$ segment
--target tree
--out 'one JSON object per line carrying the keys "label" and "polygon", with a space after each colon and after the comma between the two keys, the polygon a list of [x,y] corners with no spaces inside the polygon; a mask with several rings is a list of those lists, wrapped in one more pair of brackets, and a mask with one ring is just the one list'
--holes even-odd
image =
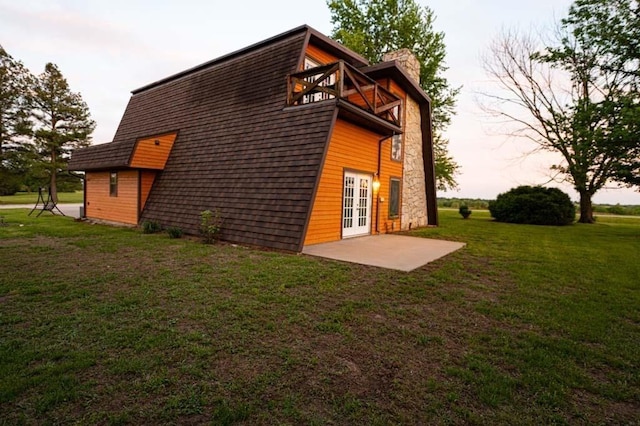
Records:
{"label": "tree", "polygon": [[629,79],[637,81],[640,76],[639,62],[640,58],[640,9],[637,0],[576,0],[570,8],[568,16],[562,21],[565,25],[571,27],[575,37],[581,39],[585,43],[596,45],[602,54],[598,59],[598,67],[609,72],[615,71],[626,75]]}
{"label": "tree", "polygon": [[495,41],[485,59],[485,70],[501,86],[502,92],[485,95],[494,102],[485,106],[488,110],[518,125],[513,134],[525,137],[536,143],[539,149],[560,154],[563,162],[552,166],[557,178],[570,182],[580,196],[580,222],[593,223],[592,196],[610,181],[620,181],[619,173],[637,164],[638,142],[640,138],[640,107],[636,85],[630,84],[629,74],[613,68],[600,66],[606,62],[607,50],[604,44],[590,43],[588,38],[582,36],[578,24],[583,21],[575,16],[576,8],[571,8],[569,18],[563,20],[553,45],[545,47],[541,41],[529,37],[507,32]]}
{"label": "tree", "polygon": [[29,96],[30,87],[33,81],[33,77],[20,61],[16,60],[0,46],[0,191],[0,195],[14,194],[18,189],[20,176],[26,171],[28,163],[28,156],[31,146],[25,138],[31,131]]}
{"label": "tree", "polygon": [[380,62],[385,53],[407,47],[414,53],[420,62],[420,85],[431,98],[433,103],[432,107],[434,131],[434,149],[437,184],[439,190],[452,189],[457,186],[455,178],[459,167],[448,153],[447,147],[448,141],[440,135],[450,123],[459,89],[452,89],[443,74],[446,70],[445,61],[446,51],[443,32],[434,32],[433,25],[436,16],[430,8],[420,6],[413,0],[327,0],[333,26],[332,37],[343,45],[360,54],[371,62]]}
{"label": "tree", "polygon": [[77,148],[88,146],[91,141],[91,134],[95,127],[95,123],[90,117],[89,109],[79,93],[74,93],[70,91],[68,83],[55,64],[47,63],[44,72],[38,76],[34,89],[34,117],[36,122],[35,139],[35,144],[43,164],[48,172],[52,199],[57,201],[57,174],[64,169],[72,151]]}
{"label": "tree", "polygon": [[[583,46],[597,46],[600,54],[596,59],[595,67],[603,76],[615,75],[622,89],[619,94],[622,98],[619,103],[638,102],[638,89],[640,81],[640,10],[637,0],[576,0],[571,7],[567,18],[563,19],[564,24],[572,28],[574,37],[580,40]],[[630,150],[629,155],[622,159],[615,170],[615,180],[630,186],[640,186],[640,139],[637,134],[637,127],[640,121],[639,117],[624,116],[619,119],[629,118],[629,121],[616,127],[620,128],[633,129],[634,124],[636,132],[626,132],[627,140],[618,140],[618,142],[626,145]],[[563,58],[560,51],[558,57]],[[617,134],[618,138],[625,135]]]}

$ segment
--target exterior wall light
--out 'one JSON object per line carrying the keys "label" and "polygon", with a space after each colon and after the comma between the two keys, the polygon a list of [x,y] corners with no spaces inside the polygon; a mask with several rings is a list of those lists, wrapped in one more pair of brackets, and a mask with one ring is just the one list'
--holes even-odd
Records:
{"label": "exterior wall light", "polygon": [[379,174],[375,174],[373,180],[372,188],[373,188],[374,193],[378,193],[378,192],[380,188],[380,181],[378,175]]}

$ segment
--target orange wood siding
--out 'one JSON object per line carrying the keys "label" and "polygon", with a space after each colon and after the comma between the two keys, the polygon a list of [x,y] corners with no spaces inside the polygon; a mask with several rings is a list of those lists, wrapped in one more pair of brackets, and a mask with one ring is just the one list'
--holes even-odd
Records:
{"label": "orange wood siding", "polygon": [[[345,169],[366,173],[374,175],[377,170],[378,152],[379,141],[381,136],[351,123],[338,119],[334,128],[321,176],[305,239],[304,245],[341,240],[342,217],[343,178]],[[389,177],[402,177],[402,163],[390,162],[391,148],[389,139],[382,143],[380,187],[378,196],[384,198],[384,202],[380,202],[380,210],[378,230],[382,233],[391,231],[400,229],[399,217],[393,220],[388,218]],[[374,193],[371,217],[371,233],[375,233],[376,199]]]}
{"label": "orange wood siding", "polygon": [[406,104],[407,94],[397,83],[390,79],[386,79],[385,81],[378,81],[378,83],[384,86],[391,92],[396,95],[403,99],[402,109],[402,117],[401,121],[403,130],[405,125],[406,117]]}
{"label": "orange wood siding", "polygon": [[99,219],[135,225],[138,221],[138,180],[139,172],[136,170],[125,170],[123,171],[118,171],[118,179],[117,196],[114,197],[110,196],[110,172],[87,172],[86,177],[86,215],[88,218]]}
{"label": "orange wood siding", "polygon": [[324,65],[338,61],[337,57],[328,53],[317,47],[309,43],[306,50],[306,56],[320,63],[320,65]]}
{"label": "orange wood siding", "polygon": [[172,133],[138,140],[130,163],[130,167],[135,168],[141,168],[163,170],[177,135],[177,133]]}
{"label": "orange wood siding", "polygon": [[[390,218],[388,214],[389,210],[390,178],[399,178],[402,182],[403,170],[403,162],[391,161],[391,152],[392,146],[391,139],[387,139],[382,143],[381,150],[381,164],[380,183],[379,196],[385,200],[379,203],[380,210],[378,226],[380,233],[386,233],[400,230],[400,211],[398,216],[394,218]],[[400,210],[402,205],[401,192],[399,202]],[[381,138],[378,137],[376,143]]]}
{"label": "orange wood siding", "polygon": [[[347,97],[347,100],[352,103],[364,108],[368,108],[367,104],[360,93],[356,92],[356,93],[352,94]],[[364,92],[366,98],[373,106],[374,100],[374,90],[369,90]]]}
{"label": "orange wood siding", "polygon": [[156,171],[140,171],[141,175],[140,180],[141,180],[140,189],[141,192],[140,197],[140,210],[143,210],[149,195],[152,186],[155,180],[156,175]]}
{"label": "orange wood siding", "polygon": [[386,88],[393,93],[403,98],[406,98],[406,93],[395,81],[388,79],[386,80],[387,84],[386,84],[381,81],[379,81],[379,83],[385,85]]}

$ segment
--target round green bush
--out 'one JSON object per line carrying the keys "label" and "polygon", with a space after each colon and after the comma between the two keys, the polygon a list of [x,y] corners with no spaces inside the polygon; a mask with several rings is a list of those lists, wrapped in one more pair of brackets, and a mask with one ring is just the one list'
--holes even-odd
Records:
{"label": "round green bush", "polygon": [[499,194],[496,200],[489,203],[489,211],[494,219],[501,222],[540,225],[554,225],[558,226],[571,224],[575,219],[575,207],[567,194],[556,188],[545,188],[538,186],[520,186],[505,193]]}

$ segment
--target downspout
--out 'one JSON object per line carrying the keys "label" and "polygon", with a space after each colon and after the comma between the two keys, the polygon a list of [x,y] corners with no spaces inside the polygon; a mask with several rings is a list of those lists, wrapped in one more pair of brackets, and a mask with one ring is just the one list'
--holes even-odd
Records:
{"label": "downspout", "polygon": [[[394,137],[395,136],[395,132],[390,135],[391,136],[386,136],[379,140],[378,143],[379,144],[378,149],[377,170],[376,174],[374,178],[377,178],[380,182],[381,164],[381,148],[384,141]],[[379,234],[379,188],[376,194],[376,211],[375,226],[375,230],[376,234]]]}

